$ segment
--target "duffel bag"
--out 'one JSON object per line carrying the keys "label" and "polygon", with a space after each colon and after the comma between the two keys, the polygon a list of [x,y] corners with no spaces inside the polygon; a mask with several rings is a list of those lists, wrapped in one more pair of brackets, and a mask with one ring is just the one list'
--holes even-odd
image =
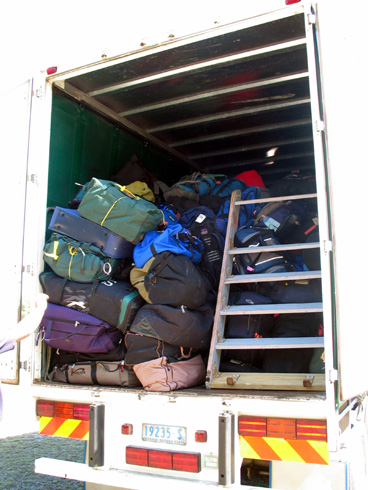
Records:
{"label": "duffel bag", "polygon": [[169,363],[166,357],[164,357],[143,363],[138,364],[133,367],[135,373],[146,391],[155,392],[168,392],[172,391],[204,384],[206,375],[206,369],[201,354],[190,359],[181,361],[174,363]]}
{"label": "duffel bag", "polygon": [[43,292],[49,296],[49,302],[68,307],[94,316],[125,332],[131,324],[138,310],[142,307],[145,302],[136,289],[127,281],[109,280],[100,282],[96,281],[89,284],[80,283],[60,277],[52,272],[42,272],[39,277]]}
{"label": "duffel bag", "polygon": [[185,348],[181,346],[175,346],[156,338],[131,332],[127,332],[124,337],[125,347],[126,345],[125,366],[132,367],[136,364],[159,358],[159,357],[166,356],[170,362],[174,363],[182,360],[191,358],[194,355],[198,354],[198,350],[190,348]]}
{"label": "duffel bag", "polygon": [[43,317],[40,323],[40,331],[46,344],[53,348],[82,353],[106,353],[114,349],[122,341],[123,335],[120,330],[91,315],[73,310],[64,306],[56,305],[49,302]]}
{"label": "duffel bag", "polygon": [[85,362],[79,362],[62,366],[55,366],[48,376],[49,381],[60,382],[71,384],[93,385],[114,386],[133,387],[142,386],[132,369],[128,369],[124,367],[124,361],[114,361],[110,362],[104,361],[87,361]]}
{"label": "duffel bag", "polygon": [[135,244],[139,242],[147,231],[156,230],[163,221],[163,214],[154,203],[139,197],[128,191],[125,187],[111,181],[104,180],[100,180],[93,178],[88,185],[78,209],[80,215],[106,228],[129,241]]}
{"label": "duffel bag", "polygon": [[129,331],[159,339],[172,345],[187,347],[193,347],[199,349],[208,349],[210,345],[213,322],[214,308],[208,305],[204,305],[195,310],[190,310],[186,308],[163,305],[154,305],[146,304],[138,311]]}
{"label": "duffel bag", "polygon": [[130,280],[132,285],[136,288],[147,303],[154,304],[162,304],[176,307],[182,305],[190,309],[196,309],[205,303],[210,287],[208,281],[204,275],[188,257],[167,252],[161,252],[150,259],[142,268],[134,267],[130,273]]}
{"label": "duffel bag", "polygon": [[45,243],[43,257],[45,262],[58,276],[82,283],[91,283],[94,281],[102,281],[111,278],[120,263],[120,259],[114,259],[105,255],[99,248],[89,243],[76,241],[64,235],[53,233],[49,241]]}
{"label": "duffel bag", "polygon": [[133,259],[137,268],[142,268],[147,261],[153,256],[162,252],[167,251],[177,254],[184,255],[191,259],[193,263],[199,263],[202,257],[202,252],[204,248],[201,240],[192,235],[189,230],[183,228],[181,224],[175,224],[162,231],[153,231],[147,232],[142,240],[134,247],[133,254]]}

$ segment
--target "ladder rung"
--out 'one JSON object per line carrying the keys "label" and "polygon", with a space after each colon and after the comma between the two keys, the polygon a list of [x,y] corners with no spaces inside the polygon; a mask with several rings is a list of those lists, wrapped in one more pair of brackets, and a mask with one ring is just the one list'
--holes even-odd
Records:
{"label": "ladder rung", "polygon": [[307,194],[288,196],[272,197],[264,198],[249,200],[243,200],[235,201],[234,204],[237,205],[255,204],[260,203],[275,202],[290,201],[294,200],[303,199],[317,198],[317,194],[315,193],[310,193],[312,194]]}
{"label": "ladder rung", "polygon": [[309,243],[285,244],[274,245],[266,246],[242,247],[236,248],[231,249],[228,251],[229,255],[250,254],[252,253],[257,254],[263,252],[274,252],[294,250],[298,250],[315,249],[320,247],[320,242],[311,242]]}
{"label": "ladder rung", "polygon": [[322,303],[316,303],[275,304],[259,305],[234,305],[221,309],[220,314],[225,316],[230,315],[235,315],[250,314],[254,315],[259,314],[273,314],[296,313],[306,313],[323,312]]}
{"label": "ladder rung", "polygon": [[216,349],[221,350],[227,350],[268,349],[310,348],[321,348],[324,344],[324,337],[295,337],[289,338],[283,337],[285,338],[252,338],[226,339],[216,344]]}
{"label": "ladder rung", "polygon": [[225,279],[225,284],[238,284],[259,282],[278,281],[305,280],[317,279],[321,278],[321,271],[297,271],[293,272],[276,273],[254,274],[245,274],[232,276]]}

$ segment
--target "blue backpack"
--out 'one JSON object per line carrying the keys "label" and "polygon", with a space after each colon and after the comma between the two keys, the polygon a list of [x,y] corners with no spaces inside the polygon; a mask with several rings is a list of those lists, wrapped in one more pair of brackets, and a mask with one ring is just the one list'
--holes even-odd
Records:
{"label": "blue backpack", "polygon": [[[256,216],[264,205],[265,204],[256,204],[248,204],[241,206],[239,214],[238,228],[246,226],[248,227],[253,225],[253,221]],[[245,200],[261,199],[261,190],[259,187],[251,186],[242,192],[241,196],[241,200]],[[226,220],[226,224],[227,223],[230,205],[230,198],[223,203],[223,204],[217,214],[218,217]]]}
{"label": "blue backpack", "polygon": [[201,260],[204,248],[201,240],[192,235],[189,231],[180,224],[174,224],[161,231],[150,231],[146,233],[142,241],[135,246],[133,252],[133,259],[137,268],[143,268],[147,261],[155,255],[165,251],[180,255],[184,255],[191,259],[193,263],[198,264]]}

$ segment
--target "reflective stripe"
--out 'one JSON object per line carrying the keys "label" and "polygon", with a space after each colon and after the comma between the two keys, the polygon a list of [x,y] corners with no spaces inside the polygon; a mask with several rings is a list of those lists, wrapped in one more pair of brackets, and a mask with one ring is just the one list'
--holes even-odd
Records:
{"label": "reflective stripe", "polygon": [[241,457],[249,459],[257,459],[264,460],[301,462],[315,464],[329,464],[329,455],[326,441],[288,440],[281,438],[260,437],[246,436],[240,436]]}
{"label": "reflective stripe", "polygon": [[75,419],[68,419],[53,417],[40,417],[40,428],[39,433],[42,435],[70,438],[85,440],[89,440],[89,421],[83,421]]}

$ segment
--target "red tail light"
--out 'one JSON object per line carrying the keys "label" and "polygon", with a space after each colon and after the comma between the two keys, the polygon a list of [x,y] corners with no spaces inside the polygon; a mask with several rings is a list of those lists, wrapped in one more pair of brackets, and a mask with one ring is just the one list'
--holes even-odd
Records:
{"label": "red tail light", "polygon": [[247,436],[252,436],[265,437],[267,434],[267,418],[239,416],[239,426],[238,430],[240,435]]}
{"label": "red tail light", "polygon": [[89,404],[75,404],[71,403],[61,402],[46,400],[37,400],[36,407],[36,416],[55,417],[69,419],[85,420],[89,420]]}
{"label": "red tail light", "polygon": [[152,467],[165,469],[169,469],[169,470],[173,469],[173,453],[164,451],[153,450],[149,450],[149,466]]}
{"label": "red tail light", "polygon": [[53,417],[54,415],[54,402],[45,400],[37,400],[36,407],[36,415],[38,416]]}
{"label": "red tail light", "polygon": [[296,425],[297,439],[327,441],[327,427],[325,421],[307,420],[298,420]]}
{"label": "red tail light", "polygon": [[200,460],[200,453],[187,453],[175,451],[171,451],[155,450],[130,446],[126,446],[126,461],[128,464],[158,468],[179,471],[198,473],[201,471]]}
{"label": "red tail light", "polygon": [[266,418],[256,417],[240,416],[238,422],[238,433],[242,436],[269,437],[289,439],[327,441],[327,427],[325,421],[317,420],[301,420],[282,418]]}
{"label": "red tail light", "polygon": [[285,4],[288,5],[290,5],[295,4],[300,2],[302,0],[285,0]]}

